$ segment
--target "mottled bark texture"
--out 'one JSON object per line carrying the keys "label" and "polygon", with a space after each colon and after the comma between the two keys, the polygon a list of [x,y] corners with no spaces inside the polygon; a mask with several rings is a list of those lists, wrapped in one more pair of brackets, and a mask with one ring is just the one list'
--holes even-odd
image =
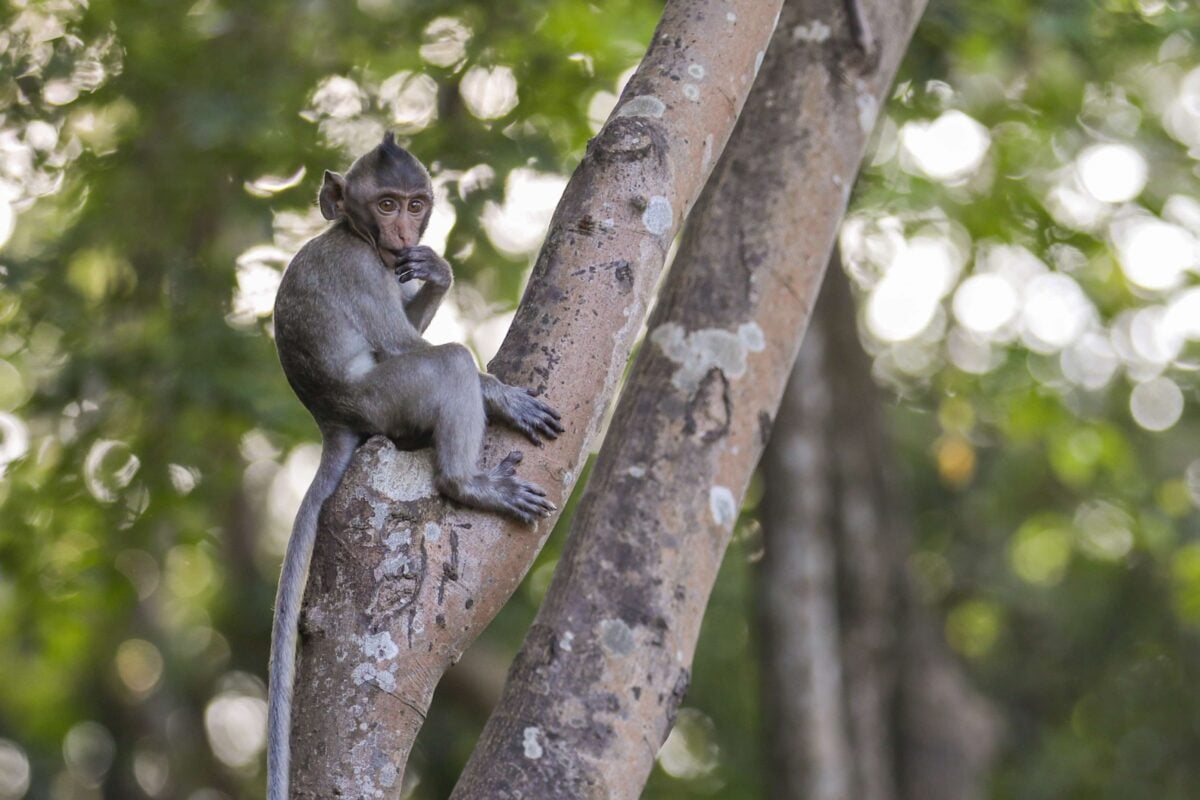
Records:
{"label": "mottled bark texture", "polygon": [[[490,466],[511,449],[526,450],[520,474],[542,485],[559,505],[570,491],[624,369],[671,242],[731,132],[777,20],[781,0],[670,0],[643,62],[629,82],[610,119],[590,145],[561,200],[511,330],[489,370],[506,382],[533,388],[562,411],[566,434],[540,450],[502,430],[490,429],[483,459]],[[398,796],[407,758],[440,676],[511,596],[552,527],[552,518],[533,530],[443,502],[432,489],[429,452],[400,453],[379,438],[361,448],[337,493],[324,508],[305,601],[292,738],[294,798],[385,798]]]}
{"label": "mottled bark texture", "polygon": [[763,458],[765,491],[761,512],[766,550],[758,576],[767,772],[772,800],[963,800],[979,797],[998,731],[990,707],[972,691],[906,579],[905,562],[911,547],[910,517],[897,486],[899,473],[888,443],[881,400],[857,334],[855,303],[839,265],[828,274]]}
{"label": "mottled bark texture", "polygon": [[921,0],[864,2],[867,26],[849,19],[860,4],[838,0],[789,0],[737,129],[690,222],[573,523],[573,529],[541,610],[511,670],[508,685],[452,797],[458,800],[521,798],[637,798],[689,684],[689,669],[704,609],[744,493],[766,441],[876,115],[923,6]]}

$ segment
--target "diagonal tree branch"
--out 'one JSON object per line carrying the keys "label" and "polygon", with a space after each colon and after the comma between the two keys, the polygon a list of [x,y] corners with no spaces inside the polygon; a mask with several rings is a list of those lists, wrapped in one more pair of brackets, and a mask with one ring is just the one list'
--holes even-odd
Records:
{"label": "diagonal tree branch", "polygon": [[[565,190],[511,331],[490,369],[504,381],[537,389],[562,411],[568,430],[557,442],[527,455],[521,471],[560,502],[570,492],[625,366],[671,242],[731,132],[777,20],[782,0],[670,0],[644,60]],[[398,795],[408,755],[440,676],[511,596],[552,527],[550,520],[534,531],[444,503],[432,490],[430,452],[398,453],[384,440],[373,440],[360,450],[337,493],[324,508],[304,608],[293,727],[293,785],[296,797],[392,797]],[[520,445],[511,434],[493,430],[488,437],[484,458],[490,463]]]}
{"label": "diagonal tree branch", "polygon": [[[789,0],[745,112],[691,222],[651,320],[649,337],[635,364],[573,523],[573,530],[542,608],[512,668],[505,692],[452,796],[455,800],[536,797],[637,798],[690,681],[689,667],[706,602],[751,474],[765,444],[876,115],[924,5],[923,1]],[[857,33],[866,29],[878,36],[866,59]],[[852,23],[847,10],[869,18]]]}

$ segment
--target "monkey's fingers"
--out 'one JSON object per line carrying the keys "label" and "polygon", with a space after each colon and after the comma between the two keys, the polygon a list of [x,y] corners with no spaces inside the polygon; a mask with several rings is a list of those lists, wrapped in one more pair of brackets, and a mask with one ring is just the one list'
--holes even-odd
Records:
{"label": "monkey's fingers", "polygon": [[537,435],[542,438],[552,440],[557,439],[565,430],[558,422],[549,418],[538,420],[536,428]]}
{"label": "monkey's fingers", "polygon": [[546,402],[535,396],[533,389],[525,389],[526,392],[534,401],[543,412],[551,416],[555,419],[561,419],[560,413]]}
{"label": "monkey's fingers", "polygon": [[561,424],[559,415],[547,406],[541,404],[538,408],[538,414],[534,417],[535,426],[540,434],[551,439],[556,438],[565,431],[565,427]]}

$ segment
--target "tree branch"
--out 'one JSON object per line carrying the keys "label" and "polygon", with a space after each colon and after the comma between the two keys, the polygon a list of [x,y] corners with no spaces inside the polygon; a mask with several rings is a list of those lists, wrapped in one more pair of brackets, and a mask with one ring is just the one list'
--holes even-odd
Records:
{"label": "tree branch", "polygon": [[842,0],[788,3],[739,126],[694,215],[651,321],[649,335],[627,383],[548,594],[510,674],[505,692],[452,796],[456,800],[555,796],[637,798],[690,680],[690,665],[702,614],[750,476],[762,451],[876,115],[923,6],[923,1],[862,3],[879,38],[879,60],[867,66],[858,54]]}
{"label": "tree branch", "polygon": [[[490,370],[506,382],[533,387],[561,410],[568,430],[558,441],[528,455],[520,471],[560,502],[569,494],[621,376],[671,242],[732,129],[778,16],[780,0],[670,0],[646,55],[601,133],[594,139],[564,193],[511,330]],[[410,749],[440,676],[511,596],[553,526],[548,520],[534,532],[489,515],[447,505],[432,490],[430,452],[400,453],[378,438],[361,448],[337,493],[324,508],[304,607],[293,732],[292,784],[298,798],[397,796]],[[513,435],[493,429],[485,442],[485,461],[491,463],[519,445]]]}

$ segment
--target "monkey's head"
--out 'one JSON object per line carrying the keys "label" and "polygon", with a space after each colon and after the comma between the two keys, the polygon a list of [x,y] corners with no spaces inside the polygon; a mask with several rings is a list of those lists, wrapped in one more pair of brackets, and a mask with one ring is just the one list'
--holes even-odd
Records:
{"label": "monkey's head", "polygon": [[324,174],[324,182],[319,195],[319,204],[323,216],[330,221],[345,218],[353,230],[380,250],[396,251],[417,245],[427,226],[432,209],[433,197],[429,174],[418,159],[396,143],[392,133],[388,132],[378,146],[355,161],[344,176],[327,170]]}

